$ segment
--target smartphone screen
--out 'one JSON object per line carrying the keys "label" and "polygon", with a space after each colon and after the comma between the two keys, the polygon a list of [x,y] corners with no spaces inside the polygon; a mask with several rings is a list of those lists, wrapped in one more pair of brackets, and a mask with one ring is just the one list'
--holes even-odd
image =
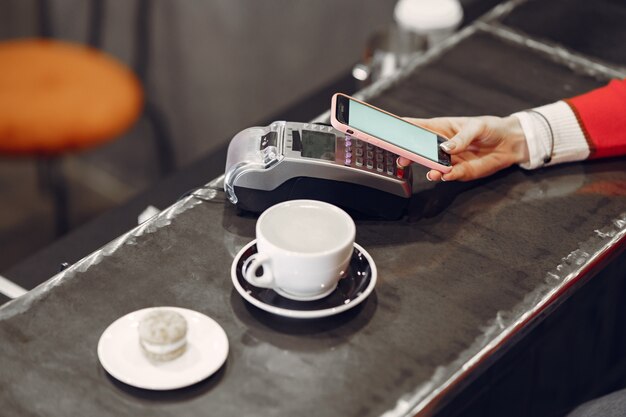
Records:
{"label": "smartphone screen", "polygon": [[340,103],[337,107],[337,119],[341,122],[363,132],[406,150],[424,157],[441,164],[450,165],[450,156],[439,149],[439,145],[444,139],[436,134],[398,118],[356,101],[351,100],[344,96],[339,96]]}

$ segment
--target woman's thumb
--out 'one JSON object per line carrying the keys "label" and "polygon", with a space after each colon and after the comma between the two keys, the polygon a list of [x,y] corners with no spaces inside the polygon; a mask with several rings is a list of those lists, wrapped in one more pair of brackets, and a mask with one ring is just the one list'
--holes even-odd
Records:
{"label": "woman's thumb", "polygon": [[472,119],[449,140],[441,143],[440,147],[446,152],[450,154],[456,154],[465,151],[473,141],[483,133],[485,128],[485,124],[482,120]]}

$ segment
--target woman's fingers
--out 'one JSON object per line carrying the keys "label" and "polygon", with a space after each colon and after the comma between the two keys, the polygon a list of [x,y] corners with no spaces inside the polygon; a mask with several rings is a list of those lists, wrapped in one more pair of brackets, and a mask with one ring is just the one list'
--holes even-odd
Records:
{"label": "woman's fingers", "polygon": [[412,161],[404,157],[399,156],[397,160],[397,164],[402,167],[408,167],[412,162]]}
{"label": "woman's fingers", "polygon": [[434,170],[431,170],[426,173],[426,177],[428,181],[436,182],[441,181],[441,179],[442,173],[438,171]]}
{"label": "woman's fingers", "polygon": [[[452,161],[453,162],[451,171],[445,174],[435,170],[428,171],[427,179],[434,182],[441,181],[466,181],[484,177],[502,169],[502,162],[492,155],[471,155],[479,152],[483,145],[475,140],[486,138],[489,134],[488,120],[480,118],[447,117],[430,119],[408,118],[404,119],[417,125],[436,132],[451,139],[441,144],[443,150],[453,156]],[[408,166],[412,162],[400,156],[397,163],[401,166]]]}
{"label": "woman's fingers", "polygon": [[403,118],[406,120],[418,126],[435,132],[448,138],[452,136],[457,132],[458,128],[456,127],[460,118],[441,117],[439,118],[424,119],[418,118]]}
{"label": "woman's fingers", "polygon": [[465,163],[461,163],[456,165],[453,165],[452,170],[448,173],[442,175],[442,181],[450,181],[465,180],[466,172]]}
{"label": "woman's fingers", "polygon": [[511,164],[504,161],[495,154],[491,154],[476,158],[455,163],[450,173],[443,175],[443,180],[448,181],[467,181],[482,178],[493,174],[504,168],[510,166]]}
{"label": "woman's fingers", "polygon": [[426,177],[428,181],[434,182],[445,181],[465,180],[465,170],[462,166],[456,165],[458,166],[454,166],[450,172],[445,174],[435,170],[431,170],[427,172]]}
{"label": "woman's fingers", "polygon": [[430,119],[417,118],[409,117],[403,117],[403,119],[410,122],[411,123],[419,125],[426,127],[427,124]]}
{"label": "woman's fingers", "polygon": [[444,151],[452,155],[466,151],[473,141],[481,137],[484,133],[486,126],[485,122],[479,119],[470,119],[450,140],[445,142],[440,145]]}

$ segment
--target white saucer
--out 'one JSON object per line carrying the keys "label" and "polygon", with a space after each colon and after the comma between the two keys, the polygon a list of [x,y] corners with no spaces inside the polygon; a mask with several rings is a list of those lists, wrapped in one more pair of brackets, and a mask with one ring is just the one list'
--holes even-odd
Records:
{"label": "white saucer", "polygon": [[[150,390],[167,390],[176,389],[192,385],[207,378],[220,368],[227,358],[229,346],[226,334],[219,324],[204,314],[189,309],[174,307],[155,307],[135,311],[116,320],[105,330],[100,338],[97,350],[99,359],[104,369],[115,378],[129,385]],[[187,348],[184,354],[174,360],[160,363],[150,362],[139,346],[138,325],[143,316],[156,308],[165,308],[178,312],[187,320],[188,327],[187,340]]]}
{"label": "white saucer", "polygon": [[272,289],[256,287],[246,281],[241,272],[241,268],[247,258],[256,252],[256,240],[253,240],[241,249],[234,259],[231,268],[231,278],[235,288],[244,299],[262,310],[285,317],[309,319],[326,317],[344,312],[358,305],[368,297],[375,287],[377,276],[377,270],[373,259],[362,247],[355,243],[354,250],[346,276],[339,283],[333,292],[324,298],[313,300],[296,300],[285,297]]}

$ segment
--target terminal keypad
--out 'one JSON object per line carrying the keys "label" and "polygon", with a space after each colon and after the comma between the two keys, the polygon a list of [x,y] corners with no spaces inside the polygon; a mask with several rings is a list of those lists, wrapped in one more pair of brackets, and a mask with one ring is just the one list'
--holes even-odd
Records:
{"label": "terminal keypad", "polygon": [[396,166],[397,155],[393,153],[377,147],[373,145],[351,137],[352,136],[346,135],[345,140],[345,165],[373,171],[385,175],[396,177],[401,179],[404,178],[404,168]]}

